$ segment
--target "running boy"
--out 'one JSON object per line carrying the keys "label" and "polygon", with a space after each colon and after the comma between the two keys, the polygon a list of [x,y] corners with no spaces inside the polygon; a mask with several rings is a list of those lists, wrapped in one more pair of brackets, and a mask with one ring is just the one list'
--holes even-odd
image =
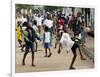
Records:
{"label": "running boy", "polygon": [[[48,27],[45,27],[45,31],[43,37],[43,42],[45,50],[45,57],[50,57],[52,54],[50,48],[51,46],[50,42],[51,44],[51,35],[49,31]],[[47,53],[47,48],[49,51],[49,56]]]}
{"label": "running boy", "polygon": [[71,49],[73,53],[73,55],[74,55],[71,63],[69,69],[75,69],[73,66],[73,65],[75,61],[77,56],[76,50],[78,47],[80,55],[81,59],[81,60],[85,60],[85,59],[82,54],[80,50],[80,48],[78,44],[77,44],[73,41],[71,39],[69,35],[70,34],[68,34],[66,29],[64,29],[64,34],[63,32],[62,36],[60,40],[60,43],[58,51],[59,55],[61,51],[61,46],[63,45],[61,45],[63,42],[66,43],[67,49],[69,51]]}

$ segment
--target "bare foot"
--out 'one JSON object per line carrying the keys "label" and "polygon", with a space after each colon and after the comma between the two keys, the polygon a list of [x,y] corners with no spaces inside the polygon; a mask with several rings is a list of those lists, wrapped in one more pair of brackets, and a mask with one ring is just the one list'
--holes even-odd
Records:
{"label": "bare foot", "polygon": [[81,60],[87,60],[83,57],[81,57]]}
{"label": "bare foot", "polygon": [[47,57],[47,55],[46,55],[43,57]]}
{"label": "bare foot", "polygon": [[23,67],[25,64],[25,62],[22,62]]}
{"label": "bare foot", "polygon": [[71,70],[75,70],[75,68],[73,67],[68,68]]}
{"label": "bare foot", "polygon": [[58,54],[60,54],[60,52],[62,51],[58,50]]}
{"label": "bare foot", "polygon": [[47,56],[50,57],[51,57],[52,53],[51,53]]}
{"label": "bare foot", "polygon": [[32,64],[33,67],[37,66],[33,64]]}

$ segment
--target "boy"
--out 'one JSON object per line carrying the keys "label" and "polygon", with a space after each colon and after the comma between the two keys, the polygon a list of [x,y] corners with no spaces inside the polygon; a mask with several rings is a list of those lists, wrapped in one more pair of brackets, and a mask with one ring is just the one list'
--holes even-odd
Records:
{"label": "boy", "polygon": [[81,60],[85,60],[85,59],[82,54],[80,50],[80,48],[78,44],[77,44],[73,41],[71,39],[69,35],[70,34],[68,34],[66,29],[64,29],[64,34],[63,32],[62,36],[60,40],[60,43],[58,52],[60,55],[61,50],[61,46],[63,45],[61,45],[63,42],[66,43],[67,47],[67,50],[70,50],[71,49],[73,53],[73,55],[74,55],[71,63],[69,69],[75,69],[73,66],[73,65],[75,61],[77,56],[76,50],[78,47],[81,58]]}
{"label": "boy", "polygon": [[28,32],[28,35],[26,41],[26,47],[25,51],[22,62],[22,65],[25,65],[25,59],[29,51],[29,49],[31,49],[32,57],[32,66],[36,66],[34,64],[34,46],[35,38],[36,38],[41,41],[39,37],[38,37],[33,29],[28,22],[27,27],[26,31]]}
{"label": "boy", "polygon": [[[43,42],[45,50],[45,57],[50,57],[52,54],[50,49],[51,43],[50,45],[51,41],[51,35],[49,31],[48,27],[45,27],[45,31],[43,37]],[[47,48],[49,51],[49,55],[47,55]]]}
{"label": "boy", "polygon": [[[38,37],[40,37],[39,30],[37,26],[37,21],[35,20],[34,19],[32,27],[35,32],[36,33]],[[37,40],[35,40],[36,50],[35,50],[37,53],[38,44]]]}

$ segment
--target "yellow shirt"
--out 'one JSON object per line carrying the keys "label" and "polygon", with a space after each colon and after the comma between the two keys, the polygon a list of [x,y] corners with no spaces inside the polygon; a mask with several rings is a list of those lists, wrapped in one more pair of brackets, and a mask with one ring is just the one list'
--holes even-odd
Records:
{"label": "yellow shirt", "polygon": [[17,38],[18,40],[22,40],[22,34],[20,26],[17,26],[16,29],[17,34]]}

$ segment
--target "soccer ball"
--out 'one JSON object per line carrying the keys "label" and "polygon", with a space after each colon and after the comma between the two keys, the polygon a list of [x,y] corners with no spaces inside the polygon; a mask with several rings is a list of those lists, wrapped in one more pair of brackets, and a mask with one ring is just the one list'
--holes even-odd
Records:
{"label": "soccer ball", "polygon": [[90,32],[92,30],[88,27],[86,27],[85,30],[86,32]]}

